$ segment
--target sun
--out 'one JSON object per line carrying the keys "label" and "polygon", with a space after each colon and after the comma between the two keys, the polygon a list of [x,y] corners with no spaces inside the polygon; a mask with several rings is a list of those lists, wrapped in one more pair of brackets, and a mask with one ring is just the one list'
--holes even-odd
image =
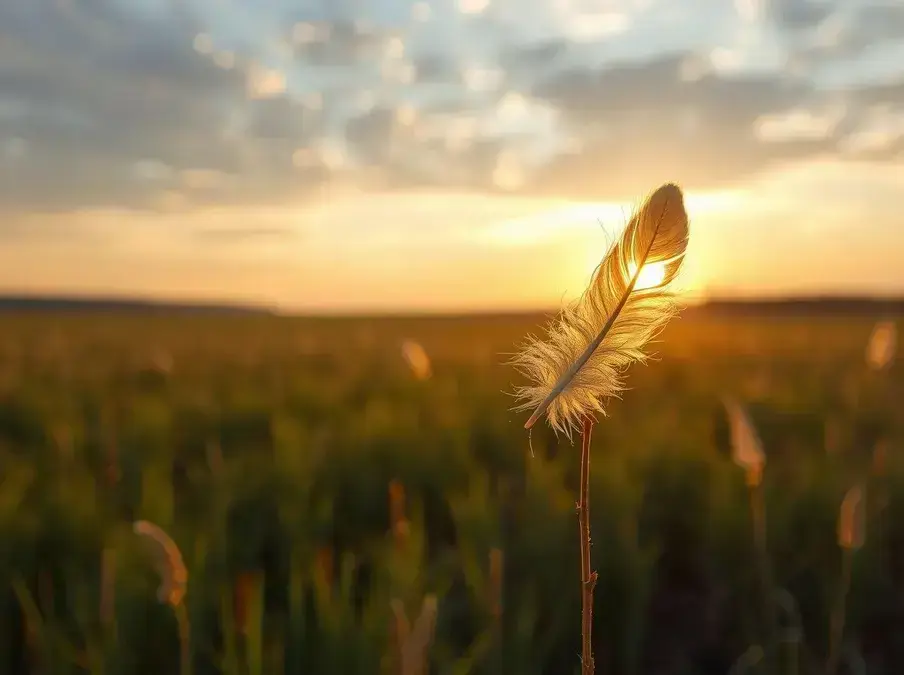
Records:
{"label": "sun", "polygon": [[[635,289],[640,290],[658,287],[665,281],[666,273],[666,265],[662,262],[645,264],[639,273]],[[632,263],[629,268],[630,275],[636,274],[637,267],[635,263]]]}

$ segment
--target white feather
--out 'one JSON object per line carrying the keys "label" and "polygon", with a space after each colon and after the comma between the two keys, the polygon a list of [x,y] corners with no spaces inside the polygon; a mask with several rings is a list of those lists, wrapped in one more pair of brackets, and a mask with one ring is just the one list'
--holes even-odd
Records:
{"label": "white feather", "polygon": [[[545,411],[552,428],[567,434],[579,426],[583,417],[597,413],[604,414],[604,401],[624,390],[624,371],[631,363],[645,360],[644,348],[666,325],[678,309],[675,296],[667,289],[680,269],[687,246],[689,230],[682,192],[676,185],[668,184],[656,190],[635,213],[594,274],[591,284],[578,301],[567,307],[550,326],[548,340],[530,339],[512,363],[532,381],[531,385],[517,388],[515,394],[522,401],[515,410],[535,410],[525,426],[529,429]],[[646,267],[654,264],[662,266],[662,282],[650,288],[638,288],[638,281]]]}

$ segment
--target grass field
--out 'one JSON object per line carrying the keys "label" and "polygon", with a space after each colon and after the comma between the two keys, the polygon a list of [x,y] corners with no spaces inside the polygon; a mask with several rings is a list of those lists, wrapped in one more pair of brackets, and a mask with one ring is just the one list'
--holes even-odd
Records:
{"label": "grass field", "polygon": [[[579,670],[580,608],[576,514],[577,449],[539,424],[529,436],[507,393],[520,380],[504,361],[528,332],[542,331],[542,317],[318,319],[21,314],[0,317],[0,673],[178,673],[181,627],[190,626],[184,656],[194,673],[401,674],[400,631],[429,656],[430,674],[571,675]],[[842,581],[842,555],[835,537],[840,503],[854,482],[869,475],[866,546],[854,553],[841,672],[895,675],[904,669],[904,369],[873,373],[864,365],[864,350],[875,318],[716,316],[697,311],[674,322],[655,347],[660,359],[630,372],[628,392],[594,428],[591,497],[594,566],[598,571],[594,642],[599,675],[726,675],[751,645],[763,644],[783,674],[824,673],[831,615]],[[777,631],[767,632],[744,474],[731,460],[722,395],[745,401],[769,456],[764,479],[770,571],[782,604]],[[161,525],[180,547],[188,574],[187,595],[176,609],[158,601],[154,557],[131,527],[140,518]],[[431,357],[431,377],[414,378],[399,349],[404,339],[417,340]],[[435,631],[430,635],[431,597],[436,597]],[[422,673],[408,662],[403,675]]]}

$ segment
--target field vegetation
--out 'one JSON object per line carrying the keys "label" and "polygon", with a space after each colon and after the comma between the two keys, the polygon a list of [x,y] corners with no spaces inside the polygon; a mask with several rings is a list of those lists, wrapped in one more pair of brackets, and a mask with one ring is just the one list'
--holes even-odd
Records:
{"label": "field vegetation", "polygon": [[[522,381],[506,360],[544,320],[537,316],[383,319],[9,313],[0,324],[0,673],[205,674],[572,675],[580,670],[581,628],[576,501],[580,448],[539,423],[528,433],[509,393]],[[592,563],[599,576],[595,594],[594,654],[599,675],[825,674],[827,660],[837,659],[837,673],[893,675],[904,671],[904,375],[901,364],[870,370],[863,356],[877,317],[721,315],[695,310],[672,322],[655,346],[658,361],[632,369],[624,397],[611,402],[592,432]],[[725,397],[741,402],[766,452],[762,481],[765,552],[758,549],[746,472],[734,462]],[[862,484],[866,533],[861,546],[840,541],[839,516],[846,493]],[[141,520],[160,527],[173,542],[160,537]]]}

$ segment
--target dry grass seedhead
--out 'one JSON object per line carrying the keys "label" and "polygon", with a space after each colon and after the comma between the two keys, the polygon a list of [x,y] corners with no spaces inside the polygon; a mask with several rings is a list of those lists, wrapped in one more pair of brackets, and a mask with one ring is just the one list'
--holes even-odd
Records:
{"label": "dry grass seedhead", "polygon": [[426,351],[420,343],[412,339],[404,340],[401,347],[403,357],[415,378],[419,380],[425,380],[430,378],[432,374],[432,367],[430,359]]}
{"label": "dry grass seedhead", "polygon": [[866,353],[866,362],[869,368],[876,371],[880,371],[890,367],[896,356],[897,344],[897,329],[896,324],[890,321],[884,321],[876,324],[868,342]]}
{"label": "dry grass seedhead", "polygon": [[863,546],[865,539],[866,520],[865,515],[865,488],[861,485],[856,485],[847,492],[840,508],[837,533],[839,546],[848,550],[858,550]]}
{"label": "dry grass seedhead", "polygon": [[408,619],[404,604],[400,599],[395,598],[390,601],[390,607],[393,614],[395,635],[398,645],[403,645],[407,642],[410,632],[410,623]]}
{"label": "dry grass seedhead", "polygon": [[399,480],[392,480],[389,485],[389,499],[390,521],[391,530],[397,547],[399,548],[403,547],[408,538],[410,531],[410,525],[406,513],[406,499],[404,486]]}
{"label": "dry grass seedhead", "polygon": [[398,662],[398,675],[423,675],[427,673],[428,656],[434,637],[438,606],[437,597],[431,593],[424,597],[420,613],[414,623],[409,622],[404,605],[400,599],[393,599],[390,604],[394,617]]}
{"label": "dry grass seedhead", "polygon": [[161,584],[158,589],[158,599],[162,602],[167,603],[174,607],[181,605],[187,589],[188,574],[179,548],[164,530],[158,526],[148,521],[140,520],[133,524],[133,531],[151,543],[155,558],[157,572],[161,578]]}
{"label": "dry grass seedhead", "polygon": [[426,657],[426,652],[433,640],[438,610],[438,598],[433,594],[427,594],[423,600],[420,614],[416,620],[412,630],[411,637],[416,638],[417,644]]}
{"label": "dry grass seedhead", "polygon": [[394,479],[389,483],[388,494],[389,498],[390,522],[393,528],[406,519],[406,498],[404,485],[398,480]]}
{"label": "dry grass seedhead", "polygon": [[[665,326],[678,310],[677,299],[668,288],[680,269],[687,246],[689,230],[682,192],[676,185],[668,184],[657,189],[635,213],[594,274],[591,284],[578,301],[568,306],[550,326],[548,339],[544,341],[531,337],[512,363],[533,383],[516,389],[515,394],[520,401],[515,410],[534,410],[525,427],[530,428],[545,412],[551,427],[569,435],[580,427],[584,417],[604,413],[604,402],[624,390],[623,372],[630,364],[646,360],[644,348]],[[655,281],[646,288],[643,280],[656,276]]]}
{"label": "dry grass seedhead", "polygon": [[745,483],[751,488],[759,486],[762,482],[763,478],[763,464],[758,465],[753,465],[746,469],[745,476]]}
{"label": "dry grass seedhead", "polygon": [[723,402],[727,412],[731,436],[732,457],[735,463],[745,470],[747,484],[751,487],[758,486],[762,481],[766,458],[759,436],[745,408],[739,402],[726,397]]}
{"label": "dry grass seedhead", "polygon": [[840,507],[837,530],[838,545],[843,549],[841,589],[830,618],[829,647],[826,668],[827,675],[836,675],[840,661],[844,639],[847,599],[851,584],[853,552],[861,548],[865,541],[866,516],[865,501],[865,485],[859,484],[849,489]]}

